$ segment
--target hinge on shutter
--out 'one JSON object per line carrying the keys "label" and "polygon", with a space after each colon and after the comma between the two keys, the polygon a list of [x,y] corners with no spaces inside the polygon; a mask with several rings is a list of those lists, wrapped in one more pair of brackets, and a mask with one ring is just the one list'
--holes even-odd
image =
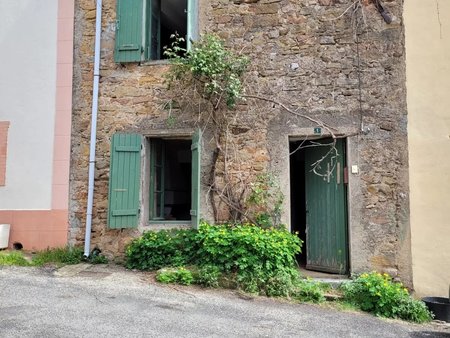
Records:
{"label": "hinge on shutter", "polygon": [[120,30],[119,29],[120,20],[116,20],[116,31]]}
{"label": "hinge on shutter", "polygon": [[190,211],[190,215],[193,216],[197,216],[197,211],[192,209]]}

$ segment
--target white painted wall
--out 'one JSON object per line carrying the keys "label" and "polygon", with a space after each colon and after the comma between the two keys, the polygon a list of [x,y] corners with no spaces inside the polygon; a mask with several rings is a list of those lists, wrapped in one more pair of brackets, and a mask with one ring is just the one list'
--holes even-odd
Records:
{"label": "white painted wall", "polygon": [[0,188],[0,210],[51,209],[52,169],[55,107],[56,77],[57,8],[57,0],[0,0],[0,120],[10,121],[8,140],[6,178],[6,186]]}
{"label": "white painted wall", "polygon": [[408,120],[408,133],[410,168],[410,198],[413,272],[414,287],[419,296],[448,296],[450,281],[450,80],[450,0],[406,0],[404,15],[405,20]]}

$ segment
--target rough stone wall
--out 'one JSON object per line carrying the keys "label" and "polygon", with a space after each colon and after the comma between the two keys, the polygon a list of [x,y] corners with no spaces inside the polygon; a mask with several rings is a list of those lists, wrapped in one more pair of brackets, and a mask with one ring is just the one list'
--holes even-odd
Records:
{"label": "rough stone wall", "polygon": [[[251,68],[246,80],[249,93],[277,99],[298,112],[320,119],[336,128],[338,134],[351,137],[351,164],[359,164],[360,174],[351,177],[350,224],[351,269],[355,272],[373,269],[388,271],[410,284],[411,278],[409,236],[408,171],[406,121],[404,42],[401,1],[384,1],[394,21],[387,25],[370,0],[362,1],[360,9],[355,12],[350,6],[354,0],[200,0],[200,32],[213,32],[225,39],[228,46],[251,57]],[[118,65],[113,62],[115,11],[115,0],[103,0],[101,73],[92,243],[107,252],[120,253],[128,240],[137,234],[136,230],[108,230],[106,226],[110,136],[117,131],[138,131],[148,135],[159,128],[167,129],[166,116],[159,107],[166,94],[161,76],[167,69],[167,65]],[[249,100],[236,108],[242,112],[236,122],[234,137],[240,151],[240,170],[256,172],[268,169],[279,175],[283,192],[289,197],[289,163],[288,148],[289,136],[306,137],[312,135],[313,124],[270,103],[257,100]],[[76,0],[76,35],[71,186],[71,242],[83,242],[86,205],[95,12],[94,2],[86,0]],[[189,130],[193,121],[180,121],[173,128]],[[289,220],[289,198],[285,206],[284,220]],[[362,122],[366,133],[359,133]],[[203,210],[204,217],[210,215],[209,210]],[[207,153],[203,162],[209,162]]]}

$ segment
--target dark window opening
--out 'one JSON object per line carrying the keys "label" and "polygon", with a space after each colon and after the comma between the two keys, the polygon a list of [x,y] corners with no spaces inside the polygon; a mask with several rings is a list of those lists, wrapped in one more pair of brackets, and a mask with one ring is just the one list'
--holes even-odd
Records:
{"label": "dark window opening", "polygon": [[192,142],[189,140],[169,140],[153,138],[150,141],[150,221],[156,221],[161,220],[168,221],[191,220],[190,210],[191,206],[191,169],[192,163],[191,146]]}
{"label": "dark window opening", "polygon": [[[186,40],[187,32],[187,0],[152,0],[151,17],[151,59],[156,60],[165,58],[164,53],[164,47],[171,46],[171,44],[174,40],[170,38],[172,34],[178,33],[178,35]],[[186,42],[179,47],[186,48]]]}

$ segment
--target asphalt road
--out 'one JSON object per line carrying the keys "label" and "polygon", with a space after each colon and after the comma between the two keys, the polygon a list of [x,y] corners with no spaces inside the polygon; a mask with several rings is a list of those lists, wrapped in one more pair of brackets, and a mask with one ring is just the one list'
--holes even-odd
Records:
{"label": "asphalt road", "polygon": [[450,337],[450,327],[430,325],[421,326],[395,321],[382,320],[366,314],[342,312],[313,305],[297,304],[259,297],[248,299],[230,291],[201,289],[192,287],[164,286],[151,282],[148,274],[127,271],[119,267],[98,267],[83,266],[63,269],[58,272],[47,269],[8,267],[0,268],[0,337],[211,337],[410,337],[414,338],[429,337]]}

